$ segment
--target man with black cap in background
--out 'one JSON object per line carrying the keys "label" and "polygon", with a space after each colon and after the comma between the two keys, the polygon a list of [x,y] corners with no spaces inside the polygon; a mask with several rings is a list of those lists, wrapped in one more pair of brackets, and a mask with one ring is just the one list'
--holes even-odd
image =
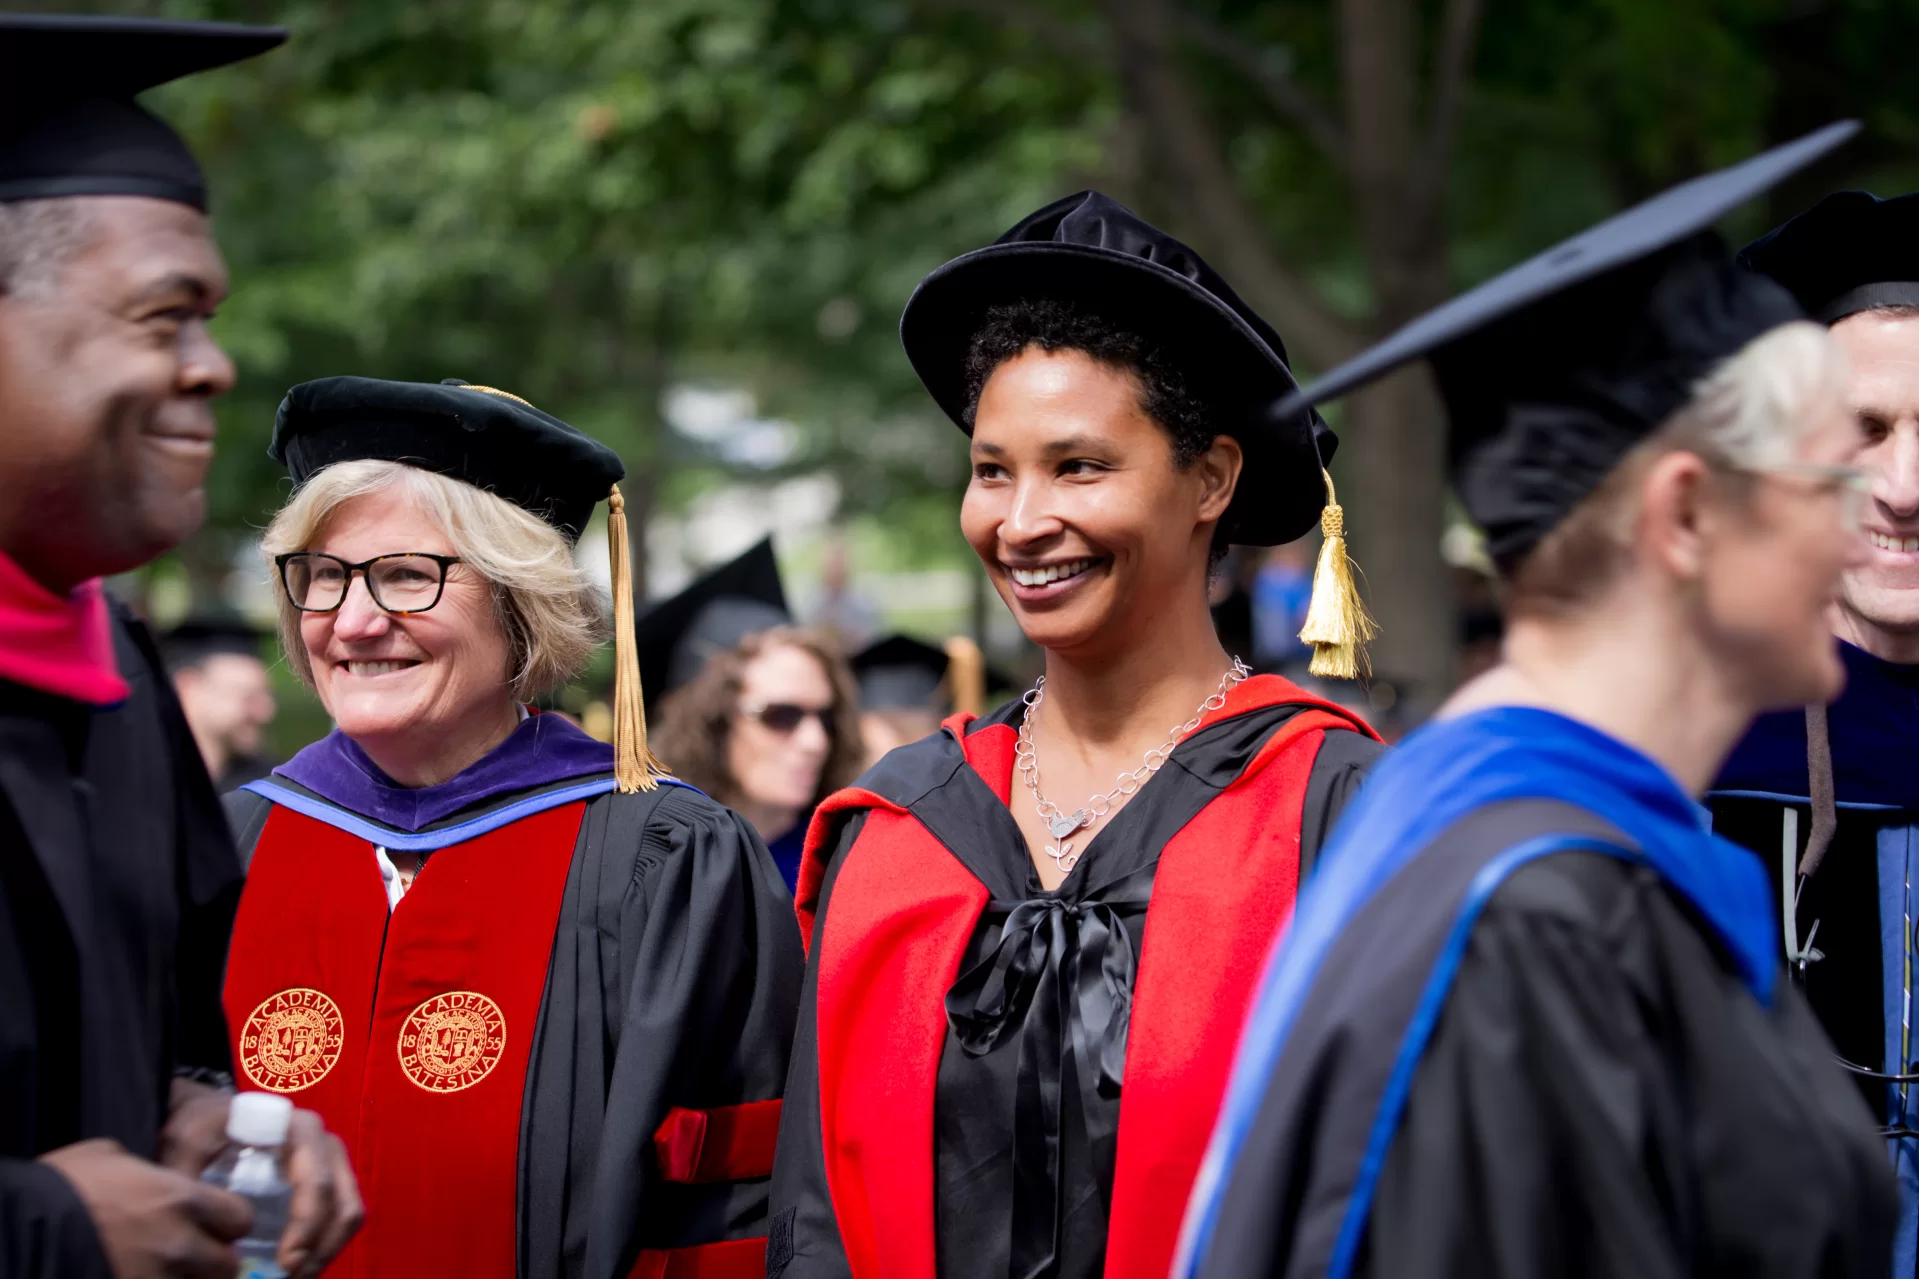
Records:
{"label": "man with black cap in background", "polygon": [[[233,1275],[232,1241],[252,1224],[246,1201],[196,1180],[223,1142],[229,1062],[218,988],[241,873],[219,807],[146,628],[106,601],[99,578],[134,568],[178,543],[200,524],[215,425],[209,401],[230,387],[235,371],[206,328],[228,285],[207,221],[204,179],[180,137],[132,101],[144,89],[274,48],[283,32],[221,25],[0,14],[0,1275],[19,1276]],[[295,1274],[314,1274],[358,1227],[360,1200],[341,1148],[309,1112],[297,1112],[289,1139],[294,1198],[279,1261]]]}
{"label": "man with black cap in background", "polygon": [[160,647],[164,663],[202,759],[218,793],[223,795],[269,774],[274,762],[262,756],[264,733],[275,717],[276,707],[267,666],[259,654],[262,633],[237,616],[208,614],[186,619],[163,636]]}
{"label": "man with black cap in background", "polygon": [[1911,1018],[1919,944],[1913,929],[1919,902],[1919,647],[1919,194],[1881,200],[1861,190],[1834,193],[1743,250],[1741,262],[1786,286],[1812,318],[1826,325],[1850,361],[1848,394],[1864,433],[1858,462],[1873,475],[1861,562],[1848,569],[1831,620],[1848,677],[1836,702],[1762,716],[1730,758],[1710,800],[1717,830],[1763,857],[1781,903],[1781,940],[1786,960],[1890,1136],[1901,1193],[1901,1222],[1895,1242],[1894,1273],[1911,1276],[1919,1262],[1919,1105]]}

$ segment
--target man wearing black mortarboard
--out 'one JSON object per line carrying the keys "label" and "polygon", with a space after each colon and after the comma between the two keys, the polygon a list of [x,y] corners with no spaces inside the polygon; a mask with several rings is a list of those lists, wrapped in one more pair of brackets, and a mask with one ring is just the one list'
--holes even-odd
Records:
{"label": "man wearing black mortarboard", "polygon": [[[234,1273],[232,1241],[251,1227],[246,1201],[196,1179],[223,1142],[231,1069],[219,989],[241,872],[223,818],[148,631],[103,596],[100,578],[132,569],[179,542],[200,524],[215,424],[209,402],[230,387],[235,373],[206,327],[228,284],[208,226],[205,182],[184,141],[133,99],[155,85],[254,56],[282,42],[280,30],[134,20],[0,15],[0,1275],[73,1277]],[[304,1109],[292,1122],[292,1218],[278,1257],[290,1272],[314,1274],[353,1233],[361,1212],[342,1147]]]}
{"label": "man wearing black mortarboard", "polygon": [[[1844,577],[1830,620],[1847,673],[1846,690],[1832,703],[1762,715],[1729,759],[1711,798],[1716,830],[1759,853],[1771,871],[1781,903],[1785,958],[1884,1125],[1908,1133],[1919,1126],[1919,1049],[1910,1026],[1919,954],[1912,884],[1919,883],[1919,256],[1919,194],[1881,200],[1861,190],[1834,193],[1744,249],[1741,262],[1787,287],[1812,318],[1826,325],[1849,359],[1849,397],[1865,434],[1857,460],[1872,476],[1863,522],[1868,546]],[[1907,1135],[1891,1143],[1902,1195],[1901,1225],[1895,1243],[1894,1273],[1911,1276],[1919,1264],[1919,1140]]]}
{"label": "man wearing black mortarboard", "polygon": [[1244,1023],[1232,1078],[1186,1218],[1174,1279],[1723,1276],[1885,1279],[1897,1202],[1875,1125],[1782,962],[1768,866],[1713,831],[1698,800],[1758,711],[1831,698],[1845,675],[1824,624],[1842,572],[1856,560],[1865,474],[1847,464],[1859,446],[1840,349],[1777,282],[1739,268],[1711,228],[1721,217],[1840,144],[1856,127],[1843,123],[1662,193],[1430,312],[1281,405],[1338,397],[1414,359],[1429,359],[1448,410],[1453,478],[1500,571],[1508,621],[1500,664],[1464,687],[1374,770],[1346,813]]}

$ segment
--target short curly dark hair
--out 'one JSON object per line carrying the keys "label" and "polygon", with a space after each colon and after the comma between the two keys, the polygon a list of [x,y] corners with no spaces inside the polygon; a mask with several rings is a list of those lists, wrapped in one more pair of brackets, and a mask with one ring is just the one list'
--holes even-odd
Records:
{"label": "short curly dark hair", "polygon": [[1175,464],[1183,471],[1210,447],[1217,434],[1218,409],[1191,389],[1182,370],[1157,343],[1095,311],[1059,299],[1032,299],[991,307],[970,342],[966,362],[966,425],[970,431],[983,388],[998,366],[1034,346],[1045,352],[1076,350],[1108,366],[1133,373],[1141,386],[1141,409],[1171,436]]}

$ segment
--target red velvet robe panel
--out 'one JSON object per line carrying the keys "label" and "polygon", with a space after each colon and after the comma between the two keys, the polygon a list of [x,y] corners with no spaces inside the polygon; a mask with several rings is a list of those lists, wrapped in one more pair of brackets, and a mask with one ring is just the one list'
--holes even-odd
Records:
{"label": "red velvet robe panel", "polygon": [[513,1279],[515,1271],[516,1175],[524,1079],[553,945],[554,929],[585,806],[576,802],[534,814],[495,831],[435,852],[390,916],[372,844],[312,818],[276,807],[257,843],[234,934],[225,993],[241,1086],[272,1088],[319,1112],[348,1145],[368,1209],[366,1226],[327,1274],[362,1279],[444,1275],[472,1279]]}

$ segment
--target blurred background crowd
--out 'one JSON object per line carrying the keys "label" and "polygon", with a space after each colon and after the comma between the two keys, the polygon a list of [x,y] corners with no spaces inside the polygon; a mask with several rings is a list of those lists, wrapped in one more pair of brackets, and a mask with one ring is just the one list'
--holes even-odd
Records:
{"label": "blurred background crowd", "polygon": [[[899,349],[895,323],[915,280],[1047,200],[1087,185],[1108,191],[1200,248],[1276,326],[1305,379],[1458,289],[1661,187],[1847,114],[1867,122],[1862,140],[1742,213],[1733,242],[1844,185],[1903,191],[1919,184],[1919,84],[1903,66],[1919,39],[1919,6],[1898,0],[630,0],[126,0],[71,10],[284,23],[297,37],[276,56],[158,91],[153,103],[187,134],[210,174],[216,230],[239,287],[216,324],[241,380],[223,401],[209,524],[191,543],[114,587],[176,636],[171,652],[197,736],[226,786],[321,735],[327,721],[265,638],[274,602],[257,535],[288,483],[265,449],[280,395],[295,382],[341,372],[428,382],[451,376],[515,391],[617,447],[626,462],[640,594],[656,601],[772,534],[792,614],[832,632],[849,652],[887,633],[972,638],[1015,688],[1038,669],[957,532],[965,443],[924,396]],[[1413,724],[1495,649],[1500,625],[1479,542],[1445,490],[1437,401],[1420,373],[1355,396],[1333,420],[1347,444],[1334,464],[1352,546],[1382,626],[1370,682],[1334,691],[1393,733]],[[1309,542],[1229,559],[1215,591],[1226,646],[1265,670],[1301,667],[1297,630],[1316,547]],[[605,660],[556,703],[592,725],[611,673]],[[605,565],[603,525],[581,540],[581,563]]]}

